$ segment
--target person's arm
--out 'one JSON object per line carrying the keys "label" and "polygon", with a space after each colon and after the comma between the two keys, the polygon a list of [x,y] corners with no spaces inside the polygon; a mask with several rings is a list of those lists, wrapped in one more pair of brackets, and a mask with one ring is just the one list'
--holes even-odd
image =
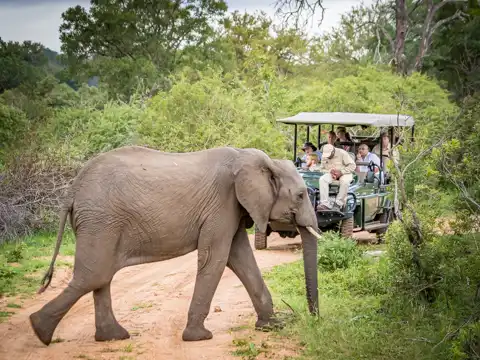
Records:
{"label": "person's arm", "polygon": [[376,164],[378,167],[379,168],[375,167],[375,171],[374,171],[375,173],[379,172],[380,163],[380,159],[379,158],[376,154],[372,153],[371,154],[371,159],[375,165]]}
{"label": "person's arm", "polygon": [[356,164],[355,162],[347,152],[343,152],[342,156],[342,160],[344,167],[344,168],[340,170],[340,171],[342,175],[346,174],[350,174],[354,172],[356,168]]}
{"label": "person's arm", "polygon": [[394,162],[394,163],[398,165],[399,161],[399,153],[397,149],[393,149],[392,152],[392,159]]}
{"label": "person's arm", "polygon": [[324,166],[324,161],[321,161],[318,167],[318,171],[323,172],[327,172],[327,170]]}

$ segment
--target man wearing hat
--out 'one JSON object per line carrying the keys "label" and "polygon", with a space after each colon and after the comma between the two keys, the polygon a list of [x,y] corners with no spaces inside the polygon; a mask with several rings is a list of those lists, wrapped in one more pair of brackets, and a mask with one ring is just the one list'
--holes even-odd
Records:
{"label": "man wearing hat", "polygon": [[304,166],[306,163],[306,159],[308,154],[315,153],[318,155],[319,159],[322,157],[322,152],[318,151],[316,146],[311,142],[307,142],[303,145],[302,149],[305,153],[303,157],[301,158],[302,162],[302,166]]}
{"label": "man wearing hat", "polygon": [[[319,171],[326,172],[319,178],[320,203],[316,210],[334,210],[341,211],[346,202],[349,185],[353,179],[353,173],[356,168],[356,163],[348,153],[348,152],[340,148],[336,148],[330,144],[326,144],[323,148],[323,153]],[[339,191],[333,207],[329,204],[329,186],[333,180],[339,180]]]}

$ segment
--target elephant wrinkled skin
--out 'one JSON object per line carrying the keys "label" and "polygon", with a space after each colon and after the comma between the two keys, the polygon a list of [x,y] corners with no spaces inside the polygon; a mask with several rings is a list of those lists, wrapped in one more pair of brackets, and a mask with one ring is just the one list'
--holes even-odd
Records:
{"label": "elephant wrinkled skin", "polygon": [[258,316],[256,327],[272,325],[275,321],[271,295],[264,282],[249,242],[246,229],[256,225],[264,232],[270,220],[294,223],[302,236],[308,304],[312,313],[317,312],[318,302],[316,258],[317,254],[317,239],[310,233],[318,230],[314,211],[309,201],[305,185],[291,161],[270,159],[264,152],[254,149],[218,148],[188,153],[168,153],[137,146],[127,146],[101,154],[90,160],[80,171],[69,190],[63,206],[57,241],[51,264],[43,280],[42,292],[49,286],[68,214],[76,239],[76,248],[73,278],[63,292],[30,316],[30,323],[36,335],[45,345],[49,345],[57,325],[73,305],[84,295],[93,291],[95,312],[96,340],[101,341],[129,338],[129,333],[117,322],[112,309],[110,286],[114,274],[124,267],[174,258],[198,249],[198,269],[186,327],[181,338],[186,341],[206,340],[212,338],[212,333],[203,326],[214,294],[226,265],[236,274],[246,288]]}

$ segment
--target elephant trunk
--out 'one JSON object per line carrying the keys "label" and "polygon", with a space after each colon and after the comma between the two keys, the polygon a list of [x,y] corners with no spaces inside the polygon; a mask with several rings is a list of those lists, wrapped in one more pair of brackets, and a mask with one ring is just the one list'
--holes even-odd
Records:
{"label": "elephant trunk", "polygon": [[307,229],[306,227],[298,226],[298,230],[300,233],[302,241],[305,279],[307,299],[309,310],[312,315],[318,315],[319,306],[318,305],[319,302],[318,297],[318,284],[317,261],[317,237],[313,234],[317,232],[312,229]]}

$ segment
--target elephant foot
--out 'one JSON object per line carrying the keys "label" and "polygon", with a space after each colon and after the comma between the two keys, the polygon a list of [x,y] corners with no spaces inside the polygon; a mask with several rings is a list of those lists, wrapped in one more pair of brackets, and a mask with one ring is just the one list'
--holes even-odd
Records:
{"label": "elephant foot", "polygon": [[38,338],[43,344],[48,346],[51,342],[56,326],[59,322],[52,322],[52,318],[48,317],[42,316],[41,310],[30,315],[29,318],[31,326],[35,333]]}
{"label": "elephant foot", "polygon": [[213,336],[212,332],[208,330],[203,326],[195,326],[197,327],[189,326],[191,327],[186,327],[183,333],[182,338],[183,341],[195,341],[208,340],[213,338]]}
{"label": "elephant foot", "polygon": [[255,329],[258,330],[266,332],[275,330],[279,330],[283,328],[285,326],[285,322],[284,322],[279,319],[272,317],[268,319],[258,319],[255,325]]}
{"label": "elephant foot", "polygon": [[95,335],[95,340],[100,342],[105,341],[118,340],[122,340],[130,338],[130,335],[127,330],[123,328],[120,324],[116,323],[105,326],[97,327]]}

